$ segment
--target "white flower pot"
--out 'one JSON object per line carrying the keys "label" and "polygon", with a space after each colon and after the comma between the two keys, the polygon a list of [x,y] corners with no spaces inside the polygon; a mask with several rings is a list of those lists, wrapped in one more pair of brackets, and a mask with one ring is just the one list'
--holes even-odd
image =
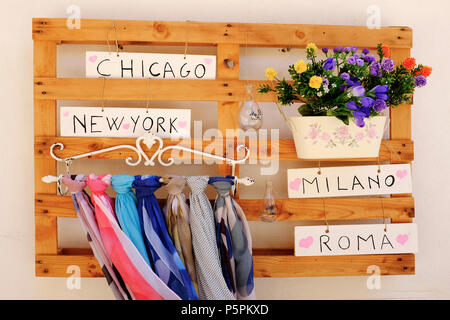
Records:
{"label": "white flower pot", "polygon": [[342,158],[355,158],[378,157],[381,140],[384,132],[386,116],[378,116],[365,119],[365,125],[362,129],[356,125],[352,118],[347,126],[340,120],[335,117],[327,116],[299,116],[289,118],[289,122],[294,139],[298,158],[309,159]]}

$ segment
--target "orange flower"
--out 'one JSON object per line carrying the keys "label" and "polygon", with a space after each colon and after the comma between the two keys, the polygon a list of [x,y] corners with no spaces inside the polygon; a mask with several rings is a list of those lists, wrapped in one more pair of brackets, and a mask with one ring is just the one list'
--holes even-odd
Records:
{"label": "orange flower", "polygon": [[381,47],[383,51],[383,57],[384,57],[388,58],[390,55],[390,48],[386,45],[382,45]]}
{"label": "orange flower", "polygon": [[416,64],[416,62],[415,58],[411,57],[407,58],[403,61],[403,66],[408,70],[410,70],[414,68]]}
{"label": "orange flower", "polygon": [[432,71],[432,67],[428,66],[423,66],[423,67],[420,72],[420,74],[424,76],[424,77],[428,77],[431,73]]}

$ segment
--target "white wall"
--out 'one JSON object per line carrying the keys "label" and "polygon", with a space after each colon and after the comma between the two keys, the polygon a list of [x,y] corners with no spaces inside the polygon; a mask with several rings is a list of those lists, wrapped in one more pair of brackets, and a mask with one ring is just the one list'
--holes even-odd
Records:
{"label": "white wall", "polygon": [[[0,190],[0,299],[113,299],[104,279],[82,279],[82,290],[67,290],[63,278],[35,278],[34,273],[34,219],[33,214],[34,198],[33,175],[33,111],[32,87],[33,79],[31,25],[31,17],[65,17],[67,7],[71,4],[80,5],[82,18],[198,21],[255,22],[351,25],[366,25],[366,8],[375,3],[381,8],[382,26],[411,26],[414,30],[414,46],[412,53],[419,61],[433,66],[433,73],[429,80],[429,86],[418,90],[414,98],[413,115],[413,139],[415,143],[414,180],[414,192],[420,241],[419,252],[416,257],[416,275],[382,277],[381,290],[370,291],[366,287],[366,277],[256,279],[256,290],[259,298],[274,299],[295,299],[424,298],[450,298],[450,250],[449,246],[450,208],[448,199],[450,174],[448,164],[450,153],[449,123],[450,117],[448,75],[450,71],[448,60],[450,22],[448,18],[450,3],[445,0],[424,2],[420,0],[377,1],[373,0],[319,1],[256,0],[238,1],[173,0],[159,1],[144,0],[58,1],[44,0],[34,1],[2,0],[2,8],[0,12],[1,66],[0,84],[2,100],[0,123],[0,138],[3,154],[0,158],[2,178]],[[243,59],[241,77],[262,78],[264,68],[274,65],[286,65],[295,61],[298,50],[283,56],[275,49],[248,49],[248,56]],[[283,246],[290,244],[293,224],[283,223],[264,225],[253,223],[255,242],[262,246]],[[64,48],[59,49],[59,56],[69,63],[59,67],[59,73],[82,76],[83,72],[74,66],[81,65],[80,48]],[[61,221],[60,243],[66,245],[80,244],[81,232],[77,221]],[[215,103],[191,104],[197,114],[205,107],[215,111]],[[262,191],[261,186],[247,192],[246,196],[260,196]],[[90,170],[98,172],[104,170],[101,162],[89,165]],[[272,104],[264,104],[264,112],[276,115]],[[118,172],[124,168],[109,164],[108,171]],[[296,164],[288,162],[280,172],[285,175],[285,168]],[[80,163],[74,169],[87,168],[86,164]],[[214,111],[208,121],[214,124]],[[253,172],[253,168],[244,168],[249,172]],[[209,168],[201,168],[205,173]],[[262,236],[270,233],[270,238]]]}

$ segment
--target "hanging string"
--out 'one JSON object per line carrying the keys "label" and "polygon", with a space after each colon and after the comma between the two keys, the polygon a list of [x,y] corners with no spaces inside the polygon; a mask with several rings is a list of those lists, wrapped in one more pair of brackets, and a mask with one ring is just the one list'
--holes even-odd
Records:
{"label": "hanging string", "polygon": [[385,217],[385,213],[384,206],[383,198],[382,197],[378,198],[380,199],[382,209],[383,219],[383,220],[384,225],[385,223],[384,232],[387,232],[387,225]]}
{"label": "hanging string", "polygon": [[146,90],[147,92],[146,109],[146,113],[148,113],[149,106],[150,102],[150,77],[149,77],[147,82],[147,86]]}
{"label": "hanging string", "polygon": [[186,23],[185,32],[185,42],[184,55],[184,59],[186,59],[187,52],[188,46],[189,27],[189,20],[186,20],[185,23]]}
{"label": "hanging string", "polygon": [[[113,25],[112,29],[114,30],[115,37],[116,53],[117,57],[119,57],[119,48],[117,36],[117,32],[115,23],[113,20],[112,25]],[[111,53],[111,49],[109,41],[109,32],[112,30],[110,29],[109,29],[106,34],[106,40],[108,48],[109,53]]]}
{"label": "hanging string", "polygon": [[99,100],[100,100],[101,106],[102,107],[101,111],[104,112],[104,98],[105,84],[105,80],[106,78],[102,76],[103,77],[99,77],[102,78],[102,85],[101,96]]}
{"label": "hanging string", "polygon": [[325,232],[328,233],[329,233],[329,226],[327,218],[326,213],[325,201],[324,198],[322,198],[323,206],[325,221],[327,227]]}
{"label": "hanging string", "polygon": [[[245,37],[245,51],[244,55],[247,60],[248,58],[248,31],[246,28]],[[246,85],[248,88],[249,83],[249,79],[248,81],[249,75],[249,71],[245,72],[247,73],[246,80]],[[249,70],[249,66],[248,69],[246,70]]]}
{"label": "hanging string", "polygon": [[[387,143],[383,143],[389,151],[390,157],[390,161],[388,162],[392,163],[392,157],[393,151],[389,145]],[[377,158],[378,169],[378,173],[380,173],[381,172],[380,157],[379,155]]]}

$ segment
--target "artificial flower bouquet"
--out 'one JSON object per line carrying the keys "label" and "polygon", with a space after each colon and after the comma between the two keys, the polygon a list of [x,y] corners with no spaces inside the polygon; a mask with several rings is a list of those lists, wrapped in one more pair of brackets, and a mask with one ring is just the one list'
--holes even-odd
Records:
{"label": "artificial flower bouquet", "polygon": [[322,48],[325,59],[320,60],[317,54],[319,50],[315,44],[309,43],[306,49],[308,63],[301,60],[288,68],[292,81],[281,80],[277,79],[277,72],[272,68],[266,69],[265,75],[273,83],[261,85],[258,91],[262,93],[275,92],[278,101],[283,105],[289,105],[297,101],[304,102],[297,110],[303,116],[333,116],[341,120],[348,125],[350,118],[354,119],[356,125],[361,128],[365,126],[365,119],[379,115],[385,108],[397,106],[410,100],[415,88],[425,86],[427,82],[427,77],[431,74],[432,68],[421,64],[416,64],[414,57],[407,58],[395,68],[395,63],[390,57],[390,51],[389,47],[380,43],[377,47],[378,58],[365,49],[358,53],[358,47],[337,47],[332,50],[326,47]]}

